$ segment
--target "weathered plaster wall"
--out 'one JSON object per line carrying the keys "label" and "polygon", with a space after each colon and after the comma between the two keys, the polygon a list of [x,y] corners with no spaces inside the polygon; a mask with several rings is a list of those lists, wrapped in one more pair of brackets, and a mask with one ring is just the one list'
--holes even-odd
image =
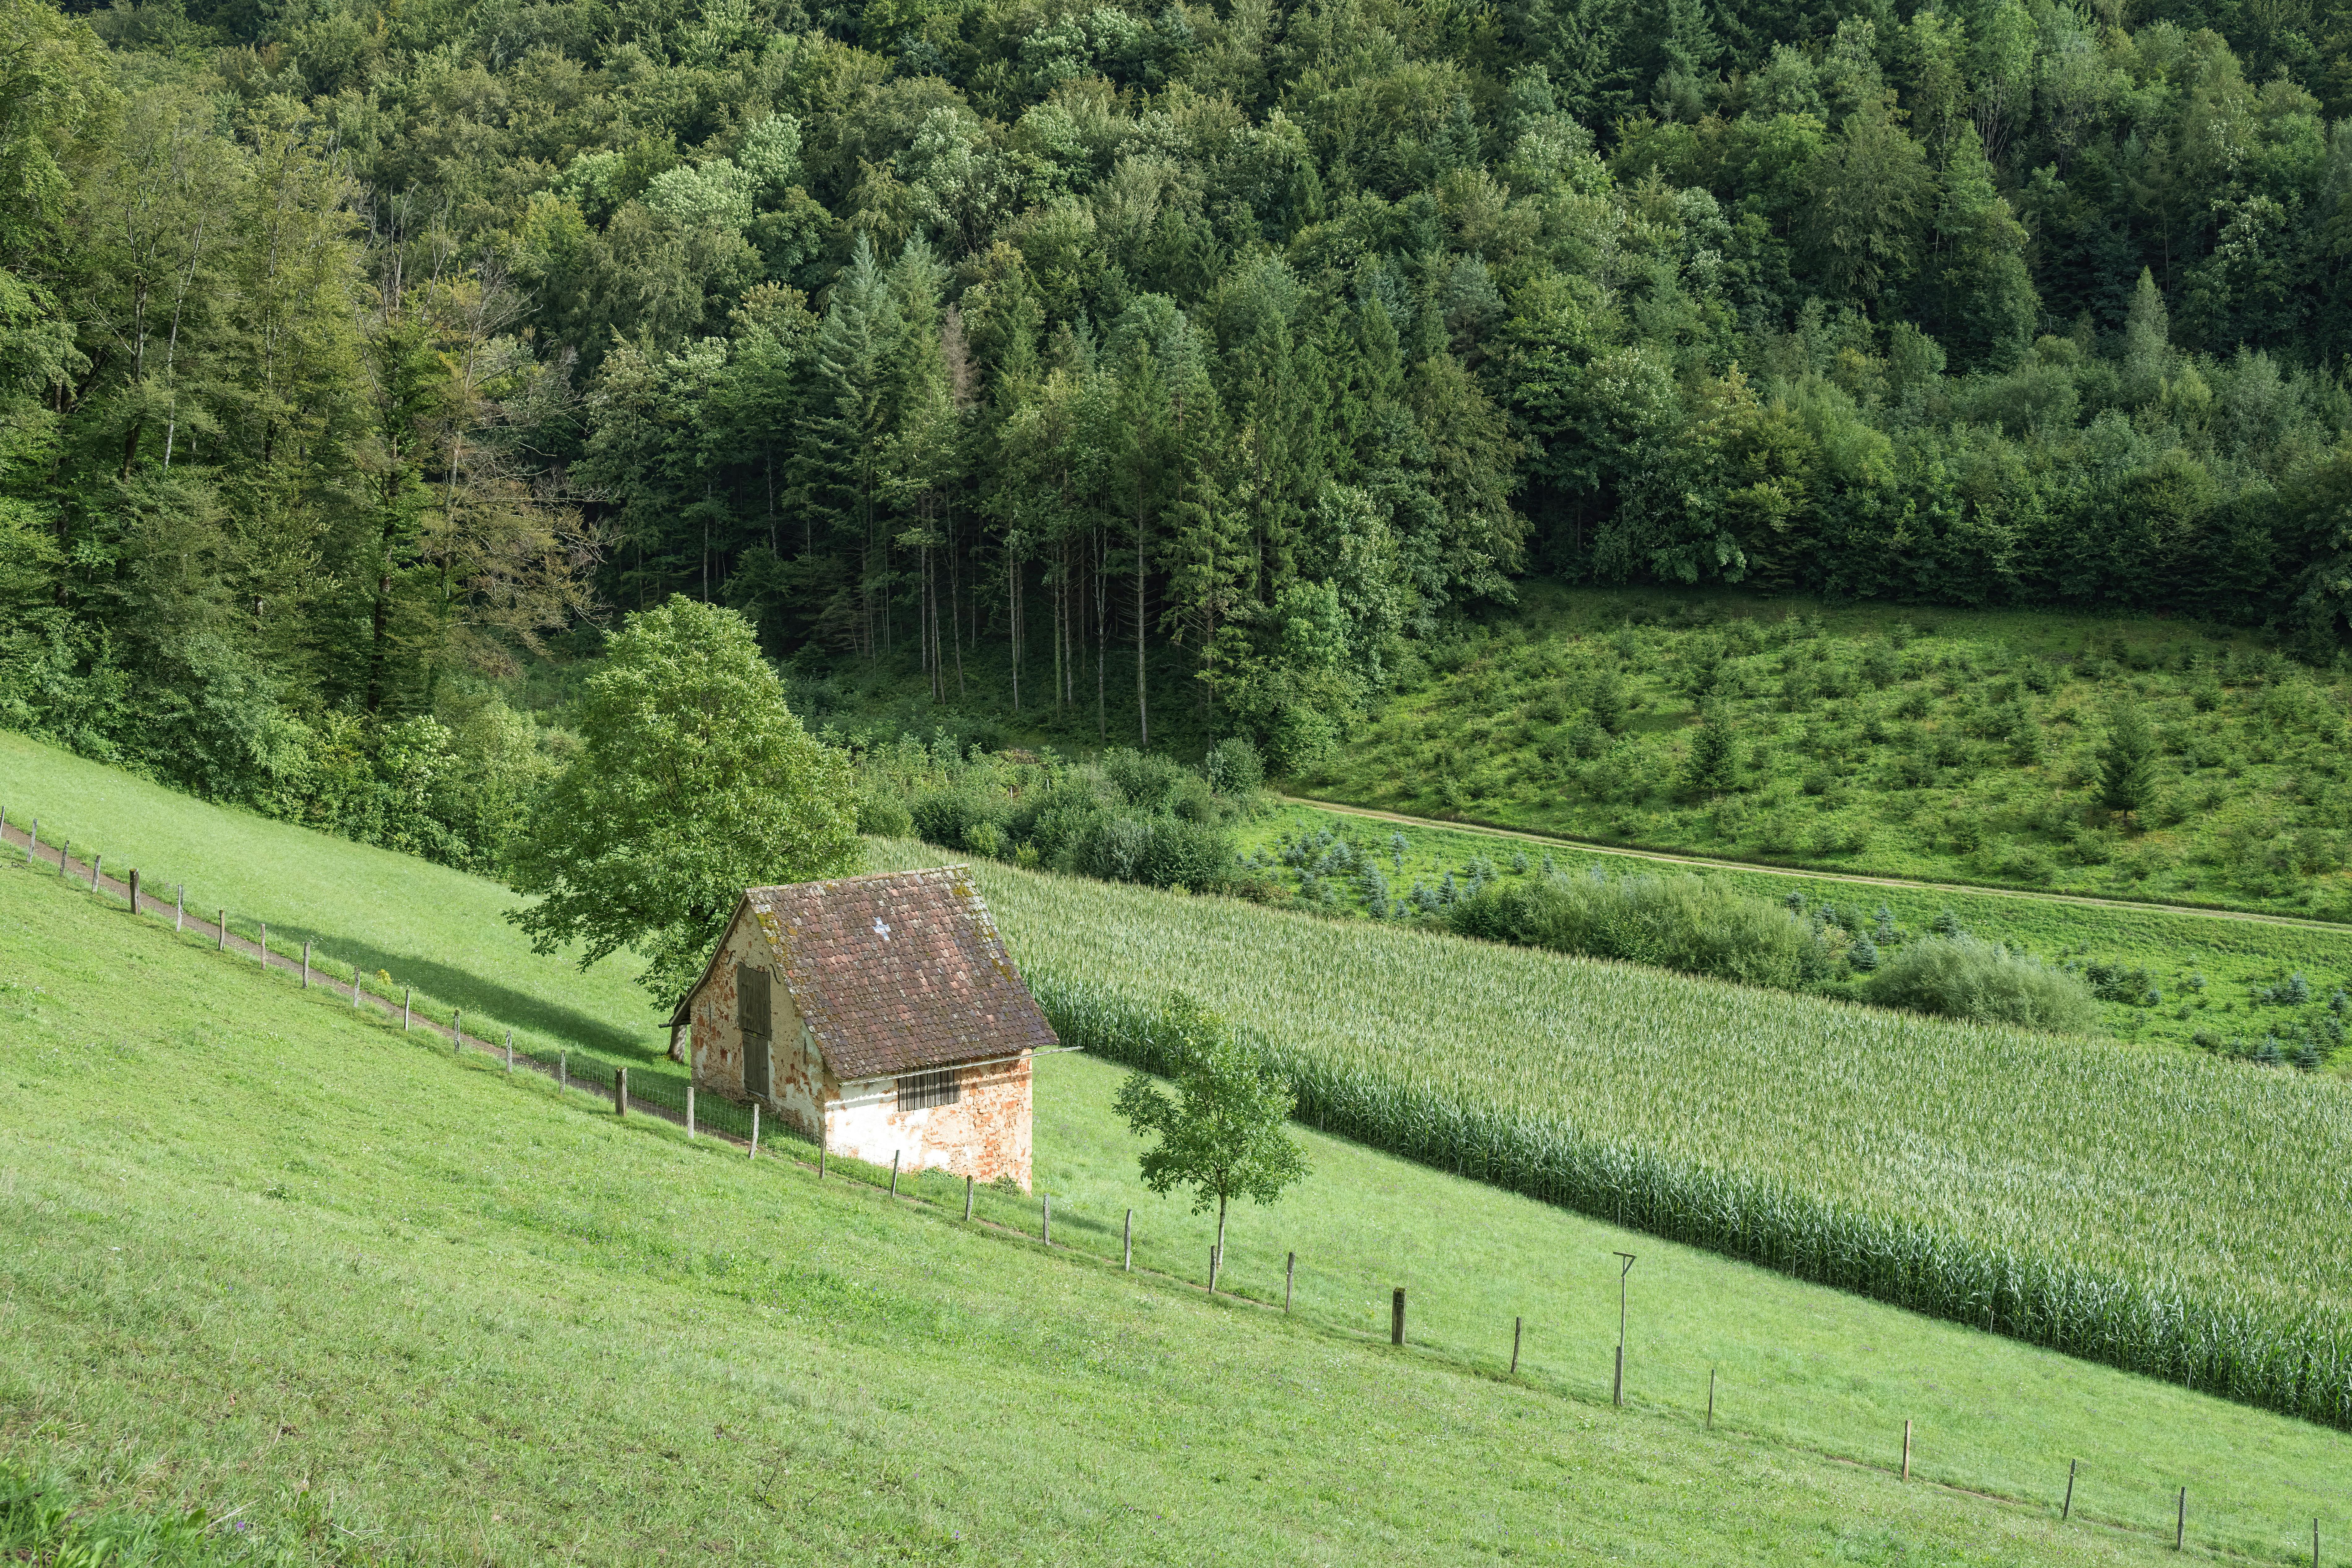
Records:
{"label": "weathered plaster wall", "polygon": [[839,1094],[838,1086],[828,1081],[781,977],[772,943],[754,915],[740,910],[721,942],[719,963],[695,1001],[691,1015],[693,1078],[698,1087],[740,1100],[746,1098],[742,1034],[738,1015],[737,965],[742,964],[771,969],[771,1093],[762,1102],[806,1137],[817,1137],[821,1104]]}
{"label": "weathered plaster wall", "polygon": [[961,1098],[956,1104],[906,1110],[897,1108],[895,1079],[856,1080],[839,1086],[839,1102],[827,1110],[826,1146],[836,1152],[887,1167],[897,1152],[903,1171],[938,1168],[988,1183],[1008,1174],[1026,1192],[1031,1184],[1032,1063],[1027,1058],[963,1068]]}

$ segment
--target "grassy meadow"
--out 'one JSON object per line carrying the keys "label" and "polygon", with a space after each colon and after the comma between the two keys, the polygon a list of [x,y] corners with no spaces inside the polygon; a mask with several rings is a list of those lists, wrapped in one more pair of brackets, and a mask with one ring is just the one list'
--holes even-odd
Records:
{"label": "grassy meadow", "polygon": [[312,939],[322,961],[348,975],[352,964],[416,992],[419,1006],[445,1023],[453,1006],[479,1022],[514,1027],[523,1044],[585,1051],[639,1068],[660,1070],[667,1044],[665,1017],[631,981],[637,968],[628,953],[616,954],[583,973],[574,963],[533,953],[529,940],[501,916],[521,901],[499,883],[405,855],[208,803],[16,734],[0,731],[0,802],[12,826],[38,819],[45,845],[70,837],[76,859],[100,853],[110,876],[141,868],[148,891],[168,899],[183,884],[189,910],[207,920],[225,906],[232,930],[250,938],[267,921],[273,951],[289,951]]}
{"label": "grassy meadow", "polygon": [[[2083,1564],[2147,1561],[2159,1535],[2119,1447],[2085,1508],[2137,1528],[2057,1522],[2042,1484],[2020,1506],[1823,1458],[1755,1436],[1752,1403],[1710,1435],[1643,1385],[1626,1413],[1581,1390],[1494,1376],[1435,1347],[1398,1353],[1319,1309],[1329,1284],[1310,1269],[1318,1309],[1281,1316],[955,1222],[950,1215],[679,1134],[418,1043],[12,863],[0,871],[0,1463],[68,1478],[90,1509],[207,1510],[225,1561],[323,1563],[645,1563],[668,1556],[838,1563],[1496,1563],[1606,1558],[1695,1563]],[[2197,1501],[2195,1542],[2289,1563],[2309,1479],[2326,1473],[2333,1435],[2163,1390],[2123,1413],[2143,1384],[2094,1373],[2084,1401],[2185,1436],[2137,1457],[2184,1470],[2208,1451],[2202,1421],[2242,1450],[2211,1461],[2249,1486]],[[1046,1085],[1082,1121],[1089,1089],[1059,1067]],[[1496,1229],[1580,1221],[1515,1205]],[[1119,1157],[1098,1130],[1071,1164],[1097,1163]],[[1436,1178],[1389,1163],[1409,1201]],[[1509,1201],[1459,1182],[1449,1187],[1481,1207]],[[1811,1292],[1831,1314],[1863,1305]],[[1559,1246],[1593,1238],[1518,1230]],[[1091,1188],[1073,1211],[1108,1212]]]}
{"label": "grassy meadow", "polygon": [[[2347,670],[2306,668],[2245,635],[2152,620],[1773,601],[1738,595],[1576,590],[1534,584],[1514,620],[1434,651],[1425,670],[1379,706],[1340,747],[1291,781],[1305,794],[1419,815],[1530,827],[1603,841],[1876,874],[2057,889],[2352,919],[2347,832],[2352,808]],[[2130,820],[2113,820],[2096,807],[2096,755],[2113,711],[2127,704],[2146,716],[2161,750],[2152,800]],[[1732,731],[1738,776],[1727,785],[1693,788],[1685,775],[1691,730],[1712,705]]]}
{"label": "grassy meadow", "polygon": [[[2249,921],[2141,907],[2092,907],[1990,889],[1898,887],[1758,868],[1709,868],[1697,872],[1774,902],[1801,895],[1809,910],[1832,903],[1867,928],[1883,909],[1899,931],[1922,935],[1947,911],[1968,931],[2112,978],[2099,991],[2104,1025],[2116,1038],[2184,1045],[2326,1038],[2326,1021],[2336,991],[2352,987],[2352,928]],[[1534,842],[1475,828],[1402,825],[1286,802],[1240,828],[1241,850],[1275,877],[1292,905],[1327,914],[1365,916],[1368,883],[1359,868],[1367,859],[1378,868],[1391,899],[1406,899],[1416,886],[1437,889],[1448,875],[1466,886],[1483,861],[1490,874],[1502,879],[1539,874],[1546,864],[1580,875],[1595,867],[1611,876],[1685,870],[1562,842]],[[2336,1053],[2328,1070],[2352,1073],[2352,1053]],[[2305,979],[2306,999],[2293,1001],[2292,978]]]}

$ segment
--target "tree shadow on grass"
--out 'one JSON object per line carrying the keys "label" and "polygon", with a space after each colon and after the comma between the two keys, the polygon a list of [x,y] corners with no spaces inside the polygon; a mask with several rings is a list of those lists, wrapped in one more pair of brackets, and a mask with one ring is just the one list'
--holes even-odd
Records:
{"label": "tree shadow on grass", "polygon": [[509,1027],[573,1043],[603,1055],[628,1061],[656,1062],[666,1058],[669,1038],[662,1018],[648,1005],[644,1026],[635,1030],[518,990],[446,963],[298,925],[273,926],[270,948],[278,954],[308,939],[320,959],[356,966],[366,975],[385,972],[398,986],[413,987],[421,995],[464,1011],[468,1036],[483,1036],[495,1027]]}

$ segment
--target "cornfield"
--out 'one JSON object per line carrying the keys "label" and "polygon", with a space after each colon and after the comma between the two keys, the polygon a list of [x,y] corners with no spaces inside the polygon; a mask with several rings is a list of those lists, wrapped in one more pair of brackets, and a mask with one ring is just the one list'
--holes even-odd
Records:
{"label": "cornfield", "polygon": [[[1297,1088],[1302,1122],[1516,1192],[1806,1279],[2339,1428],[2352,1426],[2352,1099],[2336,1081],[2261,1070],[2197,1054],[1950,1023],[1596,962],[981,864],[973,868],[1010,945],[1066,1042],[1132,1065],[1165,1070],[1157,999],[1181,989],[1254,1033]],[[891,842],[876,858],[900,867],[937,863],[938,850]]]}

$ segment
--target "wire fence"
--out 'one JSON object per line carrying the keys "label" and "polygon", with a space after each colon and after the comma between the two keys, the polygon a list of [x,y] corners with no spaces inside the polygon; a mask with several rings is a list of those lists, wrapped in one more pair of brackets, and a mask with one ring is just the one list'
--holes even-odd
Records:
{"label": "wire fence", "polygon": [[[352,1007],[447,1042],[452,1057],[486,1056],[497,1066],[545,1078],[559,1089],[593,1096],[617,1114],[640,1113],[682,1127],[689,1136],[735,1144],[752,1157],[813,1170],[816,1176],[887,1192],[896,1199],[1120,1268],[1207,1287],[1222,1299],[1289,1315],[1299,1258],[1289,1253],[1280,1282],[1234,1279],[1211,1247],[1197,1277],[1183,1268],[1139,1268],[1133,1209],[1114,1227],[1097,1213],[1054,1213],[1051,1196],[1003,1183],[984,1185],[936,1170],[907,1172],[837,1156],[747,1103],[698,1091],[688,1079],[614,1062],[590,1051],[527,1038],[446,1004],[427,1004],[447,1022],[420,1007],[413,988],[320,951],[314,940],[272,945],[266,921],[237,921],[223,908],[210,921],[185,906],[184,887],[173,883],[166,899],[134,868],[119,879],[104,872],[102,854],[75,859],[69,837],[43,841],[37,819],[19,826],[0,805],[0,845],[20,847],[36,868],[55,865],[58,879],[124,902],[141,915],[171,922],[175,931],[311,988],[348,997]],[[1522,1322],[1512,1321],[1507,1373],[1500,1356],[1407,1337],[1406,1292],[1399,1288],[1386,1326],[1318,1321],[1318,1329],[1423,1350],[1560,1392],[1589,1393],[1576,1377],[1521,1364]],[[2161,1522],[2095,1512],[2077,1500],[2077,1468],[2069,1463],[2061,1515],[2158,1540],[2179,1551],[2189,1540],[2191,1489],[2179,1488],[2177,1510]],[[1146,1008],[1136,1013],[1139,1035],[1104,1054],[1149,1069],[1172,1067]],[[1718,1385],[1710,1375],[1704,1424],[1784,1444],[1792,1440],[1765,1428],[1717,1418]],[[1672,1399],[1626,1397],[1619,1362],[1616,1400],[1656,1415],[1697,1417]],[[1899,1464],[1837,1455],[1911,1480],[1913,1423],[1904,1421]],[[2314,1519],[2308,1538],[2312,1568],[2323,1568],[2321,1521]],[[1051,1012],[1071,1004],[1048,983],[1040,995]],[[2002,1500],[1956,1479],[1933,1483],[1991,1500]],[[2219,1555],[2242,1555],[2217,1537],[2200,1543]],[[2305,1561],[2299,1547],[2291,1558],[2264,1553],[2268,1561]]]}

